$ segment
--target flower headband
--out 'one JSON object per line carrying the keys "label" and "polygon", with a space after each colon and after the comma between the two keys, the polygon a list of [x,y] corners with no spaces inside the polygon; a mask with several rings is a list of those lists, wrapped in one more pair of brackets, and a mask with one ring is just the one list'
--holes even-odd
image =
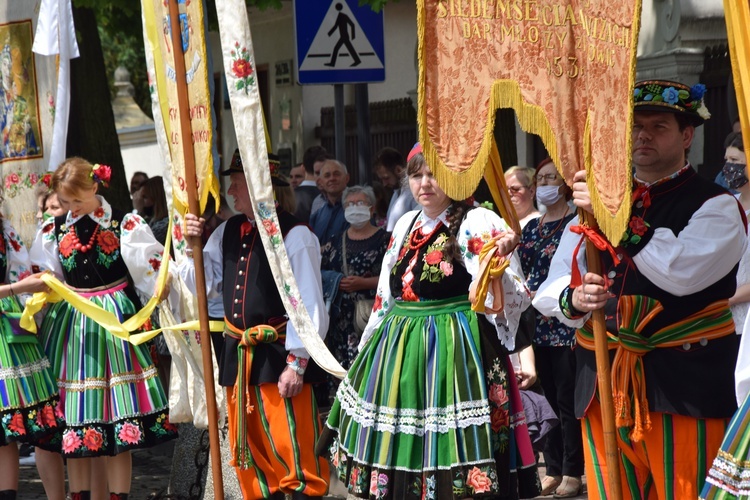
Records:
{"label": "flower headband", "polygon": [[707,87],[699,82],[691,87],[681,83],[667,80],[650,80],[636,83],[633,94],[635,110],[662,111],[668,111],[685,115],[692,118],[697,125],[701,124],[711,116],[705,105],[704,98]]}
{"label": "flower headband", "polygon": [[98,183],[103,187],[109,187],[109,183],[111,178],[111,169],[109,166],[101,164],[94,164],[91,171],[90,176],[94,181]]}
{"label": "flower headband", "polygon": [[52,175],[49,173],[47,173],[41,177],[41,181],[49,190],[51,187],[52,179]]}

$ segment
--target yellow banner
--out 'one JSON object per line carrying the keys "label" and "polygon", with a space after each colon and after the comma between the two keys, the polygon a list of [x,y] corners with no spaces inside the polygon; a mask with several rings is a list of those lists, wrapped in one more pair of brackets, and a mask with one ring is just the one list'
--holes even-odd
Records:
{"label": "yellow banner", "polygon": [[457,0],[418,0],[419,103],[418,108],[419,134],[425,155],[442,187],[454,199],[465,199],[474,191],[490,159],[495,111],[499,108],[514,108],[522,128],[541,137],[556,166],[570,184],[576,171],[586,168],[597,221],[609,239],[617,244],[626,228],[630,210],[632,97],[641,6],[640,0]]}
{"label": "yellow banner", "polygon": [[[185,213],[188,205],[183,152],[183,145],[186,141],[192,144],[195,152],[196,176],[201,214],[204,210],[209,196],[213,196],[218,204],[220,188],[214,169],[212,150],[214,139],[210,89],[208,59],[205,36],[203,1],[172,0],[179,4],[182,47],[173,47],[170,28],[169,3],[162,0],[142,0],[142,12],[144,23],[144,36],[147,50],[153,61],[153,68],[148,68],[154,105],[159,107],[159,113],[154,113],[155,123],[168,143],[171,159],[173,204],[180,213]],[[175,55],[184,53],[185,60],[189,109],[189,116],[183,118],[178,107],[174,59]],[[192,137],[181,137],[180,124],[181,119],[190,120]]]}
{"label": "yellow banner", "polygon": [[725,15],[733,78],[745,150],[747,152],[750,145],[750,36],[747,29],[750,24],[750,2],[746,0],[724,0]]}

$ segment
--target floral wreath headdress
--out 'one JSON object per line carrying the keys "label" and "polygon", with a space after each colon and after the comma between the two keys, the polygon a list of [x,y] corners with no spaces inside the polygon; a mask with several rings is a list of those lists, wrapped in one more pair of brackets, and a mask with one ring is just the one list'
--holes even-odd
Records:
{"label": "floral wreath headdress", "polygon": [[634,85],[634,111],[652,111],[677,113],[689,117],[695,126],[702,125],[704,121],[710,118],[711,114],[707,109],[704,100],[706,89],[704,84],[698,83],[690,87],[682,83],[665,80],[650,80],[638,82]]}

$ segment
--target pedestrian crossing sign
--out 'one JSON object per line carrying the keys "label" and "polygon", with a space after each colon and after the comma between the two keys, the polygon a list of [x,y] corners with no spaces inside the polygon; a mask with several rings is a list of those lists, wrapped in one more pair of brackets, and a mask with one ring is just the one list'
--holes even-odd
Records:
{"label": "pedestrian crossing sign", "polygon": [[381,82],[385,80],[384,22],[383,11],[376,13],[368,6],[358,6],[358,0],[294,0],[297,77],[299,84],[325,84]]}

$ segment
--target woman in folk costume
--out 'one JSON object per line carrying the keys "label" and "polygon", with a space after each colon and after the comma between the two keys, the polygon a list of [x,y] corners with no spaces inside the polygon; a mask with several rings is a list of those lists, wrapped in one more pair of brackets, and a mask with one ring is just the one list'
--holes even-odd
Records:
{"label": "woman in folk costume", "polygon": [[[521,312],[529,304],[529,295],[523,283],[521,267],[514,250],[520,238],[493,212],[450,199],[437,183],[417,144],[408,157],[407,168],[410,189],[424,210],[407,212],[397,223],[382,266],[373,312],[363,335],[359,353],[340,386],[318,449],[323,454],[329,446],[333,462],[351,495],[360,498],[389,498],[398,499],[531,498],[539,493],[539,481],[514,373],[506,354],[515,347],[515,335]],[[487,242],[494,242],[498,255],[509,264],[493,287],[498,296],[489,293],[484,304],[492,304],[497,312],[474,313],[467,295],[476,292],[476,280],[480,267],[480,253]]]}
{"label": "woman in folk costume", "polygon": [[[51,305],[42,324],[40,336],[58,382],[61,403],[68,425],[62,437],[62,453],[68,460],[69,483],[73,500],[90,498],[90,457],[108,456],[107,477],[112,499],[127,499],[131,480],[131,461],[130,450],[152,446],[176,437],[176,427],[169,422],[166,396],[146,346],[136,346],[117,337],[75,309],[66,300]],[[62,163],[52,176],[52,187],[67,214],[44,222],[31,251],[31,263],[52,272],[76,292],[115,315],[122,321],[136,313],[141,305],[132,282],[141,294],[148,297],[153,293],[164,248],[154,238],[147,224],[137,215],[113,209],[105,199],[96,195],[100,184],[106,185],[110,176],[109,166],[91,164],[80,158],[70,158]]]}
{"label": "woman in folk costume", "polygon": [[59,452],[64,421],[58,399],[56,381],[50,370],[50,363],[43,354],[36,336],[20,328],[19,324],[22,308],[18,295],[46,290],[46,285],[35,275],[31,275],[28,253],[17,232],[0,215],[0,275],[3,283],[0,287],[0,420],[2,427],[0,434],[0,468],[4,471],[0,476],[0,499],[15,499],[18,486],[19,470],[18,442],[28,442],[38,447],[39,466],[48,498],[62,500],[65,496],[61,459],[55,451]]}

